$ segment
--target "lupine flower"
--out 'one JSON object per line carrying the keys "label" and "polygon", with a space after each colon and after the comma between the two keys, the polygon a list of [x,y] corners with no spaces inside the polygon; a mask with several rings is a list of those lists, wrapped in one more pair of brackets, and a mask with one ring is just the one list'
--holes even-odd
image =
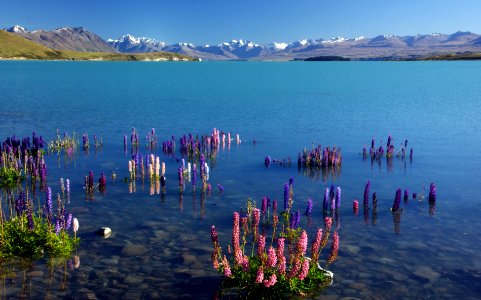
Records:
{"label": "lupine flower", "polygon": [[260,218],[260,210],[256,208],[254,208],[253,215],[253,223],[254,227],[258,227],[259,226]]}
{"label": "lupine flower", "polygon": [[66,179],[66,189],[67,197],[70,198],[70,183],[69,179]]}
{"label": "lupine flower", "polygon": [[376,210],[377,208],[377,194],[378,193],[374,192],[372,197],[373,203],[373,210]]}
{"label": "lupine flower", "polygon": [[307,204],[307,206],[306,210],[305,215],[310,216],[312,212],[312,208],[313,204],[311,198],[309,198]]}
{"label": "lupine flower", "polygon": [[313,262],[317,262],[319,257],[319,250],[322,237],[322,230],[323,229],[319,228],[316,235],[314,242],[311,247],[311,257]]}
{"label": "lupine flower", "polygon": [[428,197],[429,201],[430,202],[436,202],[436,187],[434,183],[432,183],[430,184],[429,199]]}
{"label": "lupine flower", "polygon": [[268,288],[276,284],[277,280],[277,277],[275,273],[273,274],[272,274],[269,280],[264,280],[263,282],[265,287]]}
{"label": "lupine flower", "polygon": [[249,270],[249,259],[247,255],[244,255],[243,258],[242,263],[242,267],[244,271],[244,272],[248,272]]}
{"label": "lupine flower", "polygon": [[68,214],[67,220],[66,221],[66,225],[65,229],[68,230],[69,230],[72,224],[72,214]]}
{"label": "lupine flower", "polygon": [[299,274],[298,278],[302,281],[306,278],[309,270],[309,260],[305,259],[302,264],[301,272]]}
{"label": "lupine flower", "polygon": [[267,197],[264,196],[262,199],[261,212],[262,215],[265,215],[267,211]]}
{"label": "lupine flower", "polygon": [[178,168],[178,172],[179,188],[180,192],[184,191],[183,190],[183,174],[182,167],[180,167]]}
{"label": "lupine flower", "polygon": [[105,188],[106,186],[106,184],[107,180],[105,175],[103,171],[101,174],[101,177],[99,179],[99,187],[101,188]]}
{"label": "lupine flower", "polygon": [[286,212],[289,208],[289,184],[287,183],[285,184],[284,185],[284,209]]}
{"label": "lupine flower", "polygon": [[89,189],[93,189],[94,183],[94,176],[93,171],[90,171],[89,174],[88,181],[88,185]]}
{"label": "lupine flower", "polygon": [[335,201],[336,205],[336,209],[338,209],[340,207],[341,197],[341,188],[339,187],[337,187],[336,192]]}
{"label": "lupine flower", "polygon": [[278,259],[278,264],[277,269],[278,267],[279,274],[284,275],[286,272],[286,259],[284,255],[281,255]]}
{"label": "lupine flower", "polygon": [[329,208],[329,188],[326,188],[325,191],[323,202],[323,208],[326,212]]}
{"label": "lupine flower", "polygon": [[271,246],[268,251],[268,255],[267,266],[271,268],[276,266],[277,262],[277,259],[276,252],[272,246]]}
{"label": "lupine flower", "polygon": [[278,208],[278,201],[277,200],[273,200],[273,205],[272,205],[274,213],[275,212],[276,212]]}
{"label": "lupine flower", "polygon": [[56,220],[55,229],[55,234],[59,235],[58,234],[60,233],[60,223],[58,219]]}
{"label": "lupine flower", "polygon": [[232,275],[229,263],[225,255],[224,255],[222,264],[224,269],[224,276],[229,277],[233,276]]}
{"label": "lupine flower", "polygon": [[339,239],[338,232],[334,232],[333,236],[332,237],[331,251],[329,256],[327,260],[327,263],[328,265],[332,263],[336,260],[338,254],[339,244]]}
{"label": "lupine flower", "polygon": [[326,231],[330,231],[332,226],[332,218],[330,217],[325,217],[324,219],[325,227]]}
{"label": "lupine flower", "polygon": [[371,182],[369,181],[368,181],[365,186],[364,195],[364,205],[368,205],[369,203],[369,195]]}
{"label": "lupine flower", "polygon": [[263,282],[264,278],[264,275],[263,268],[264,267],[260,266],[257,272],[256,279],[255,283],[259,283],[259,284]]}
{"label": "lupine flower", "polygon": [[46,194],[46,208],[47,218],[49,221],[49,222],[51,221],[52,209],[52,192],[50,187],[47,187]]}
{"label": "lupine flower", "polygon": [[257,254],[261,259],[263,255],[265,250],[265,245],[266,241],[265,240],[265,236],[263,235],[259,235],[257,242]]}
{"label": "lupine flower", "polygon": [[394,212],[398,211],[400,207],[401,195],[401,189],[397,189],[396,192],[395,200],[394,200],[392,208],[392,212]]}
{"label": "lupine flower", "polygon": [[32,214],[32,210],[30,209],[28,209],[27,218],[28,222],[28,226],[29,230],[33,230],[34,228],[34,223]]}
{"label": "lupine flower", "polygon": [[235,261],[236,264],[241,264],[242,260],[242,254],[240,248],[240,216],[238,212],[234,212],[233,219],[232,243],[234,249]]}
{"label": "lupine flower", "polygon": [[301,262],[299,257],[296,257],[291,265],[291,267],[288,276],[289,277],[291,278],[296,277],[301,269]]}
{"label": "lupine flower", "polygon": [[335,195],[335,186],[333,185],[331,185],[329,193],[329,197],[330,201],[332,199],[334,199]]}
{"label": "lupine flower", "polygon": [[307,233],[304,229],[298,241],[297,246],[297,252],[300,257],[302,257],[305,255],[307,248],[308,239],[307,237]]}
{"label": "lupine flower", "polygon": [[77,218],[73,218],[72,224],[74,233],[76,233],[78,231],[79,227],[79,222]]}

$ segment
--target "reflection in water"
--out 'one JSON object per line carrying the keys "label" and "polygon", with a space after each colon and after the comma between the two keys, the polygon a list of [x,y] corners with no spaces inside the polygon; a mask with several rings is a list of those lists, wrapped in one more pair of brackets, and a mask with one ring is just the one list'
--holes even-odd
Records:
{"label": "reflection in water", "polygon": [[394,212],[393,213],[394,233],[398,234],[400,233],[400,225],[401,219],[402,209],[400,209]]}
{"label": "reflection in water", "polygon": [[364,223],[367,225],[369,225],[369,206],[367,205],[363,205],[363,209]]}
{"label": "reflection in water", "polygon": [[429,205],[429,214],[430,216],[434,216],[435,212],[436,204],[436,202],[430,202]]}

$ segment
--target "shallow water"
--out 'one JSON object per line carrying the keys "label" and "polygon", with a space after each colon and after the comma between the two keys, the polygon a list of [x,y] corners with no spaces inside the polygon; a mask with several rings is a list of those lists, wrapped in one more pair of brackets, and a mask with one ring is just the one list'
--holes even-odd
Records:
{"label": "shallow water", "polygon": [[[308,197],[314,201],[314,212],[310,220],[303,217],[300,224],[313,235],[316,228],[323,225],[321,206],[324,189],[332,184],[342,187],[342,200],[338,219],[334,224],[340,235],[339,259],[330,268],[335,274],[334,284],[318,297],[333,299],[349,296],[365,299],[459,298],[476,299],[481,293],[480,235],[479,198],[480,175],[479,102],[481,91],[480,62],[379,62],[279,63],[257,62],[160,63],[0,62],[0,87],[2,103],[0,129],[2,140],[15,133],[19,138],[36,132],[48,140],[54,138],[56,131],[101,136],[105,146],[86,154],[82,152],[71,162],[51,155],[48,159],[48,183],[56,194],[59,190],[58,178],[70,178],[73,198],[68,207],[80,221],[79,268],[57,267],[50,271],[43,260],[26,269],[3,266],[2,294],[5,298],[59,296],[110,298],[212,298],[218,290],[220,278],[210,265],[210,226],[216,224],[224,248],[230,240],[232,212],[244,206],[249,196],[259,204],[264,195],[283,201],[283,183],[294,176],[294,208],[304,212]],[[123,150],[123,135],[129,133],[132,126],[143,136],[153,127],[162,141],[188,133],[209,134],[213,127],[241,135],[242,143],[220,149],[208,179],[214,190],[203,198],[198,190],[194,195],[188,184],[183,196],[179,197],[176,172],[179,162],[155,150],[167,164],[167,186],[165,196],[151,195],[149,182],[136,182],[135,192],[130,193],[126,182],[128,154]],[[297,167],[297,152],[314,144],[342,147],[343,165],[335,174],[305,176]],[[394,158],[392,162],[363,160],[361,153],[363,145],[369,146],[373,136],[385,146],[388,134],[393,136],[396,149],[407,139],[414,152],[413,160]],[[419,193],[424,185],[426,197],[431,182],[435,182],[438,190],[436,207],[430,208],[427,200],[403,202],[399,224],[390,211],[397,187]],[[84,199],[83,178],[90,171],[118,174],[115,182],[109,181],[104,195],[97,193],[92,201]],[[378,192],[378,213],[363,209],[362,198],[366,181],[371,180],[371,192]],[[266,154],[276,159],[293,158],[293,166],[263,165]],[[114,233],[106,240],[93,233],[101,226],[111,227]],[[359,214],[353,214],[352,202],[360,199]],[[218,183],[225,187],[222,193],[216,187]],[[41,192],[36,199],[45,200]],[[141,154],[149,151],[142,147]]]}

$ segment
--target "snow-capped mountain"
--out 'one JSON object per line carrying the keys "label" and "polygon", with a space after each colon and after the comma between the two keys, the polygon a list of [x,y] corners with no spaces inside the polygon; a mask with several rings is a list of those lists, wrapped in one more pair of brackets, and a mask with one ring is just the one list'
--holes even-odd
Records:
{"label": "snow-capped mountain", "polygon": [[96,35],[80,27],[74,28],[65,27],[50,31],[41,30],[29,31],[22,26],[16,25],[6,30],[54,49],[61,50],[94,51],[132,53],[145,52],[155,52],[164,51],[178,53],[209,60],[288,60],[296,58],[300,59],[317,56],[341,56],[353,59],[362,59],[409,58],[442,54],[464,52],[481,52],[481,35],[466,31],[449,34],[429,34],[409,36],[381,35],[371,38],[361,36],[353,38],[339,37],[334,37],[326,39],[302,39],[290,43],[284,42],[275,42],[263,45],[244,39],[236,39],[214,45],[203,45],[199,46],[186,42],[169,45],[151,38],[143,37],[137,37],[127,34],[117,39],[111,39],[105,41]]}
{"label": "snow-capped mountain", "polygon": [[66,27],[50,31],[42,30],[29,31],[23,27],[18,25],[12,27],[5,30],[14,33],[34,42],[41,44],[55,50],[68,50],[84,52],[117,52],[101,38],[97,35],[88,31],[81,27],[72,28]]}
{"label": "snow-capped mountain", "polygon": [[137,53],[154,52],[158,52],[162,50],[166,45],[164,42],[160,42],[154,39],[145,37],[141,37],[137,38],[129,34],[126,34],[116,40],[110,39],[107,40],[107,43],[118,51],[125,53]]}

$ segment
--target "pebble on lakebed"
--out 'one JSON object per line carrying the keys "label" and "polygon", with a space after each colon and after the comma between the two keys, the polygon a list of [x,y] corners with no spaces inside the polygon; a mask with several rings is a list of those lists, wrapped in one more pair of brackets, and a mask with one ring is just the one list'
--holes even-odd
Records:
{"label": "pebble on lakebed", "polygon": [[99,235],[105,238],[107,238],[111,235],[112,231],[109,227],[102,227],[100,228],[95,232]]}

